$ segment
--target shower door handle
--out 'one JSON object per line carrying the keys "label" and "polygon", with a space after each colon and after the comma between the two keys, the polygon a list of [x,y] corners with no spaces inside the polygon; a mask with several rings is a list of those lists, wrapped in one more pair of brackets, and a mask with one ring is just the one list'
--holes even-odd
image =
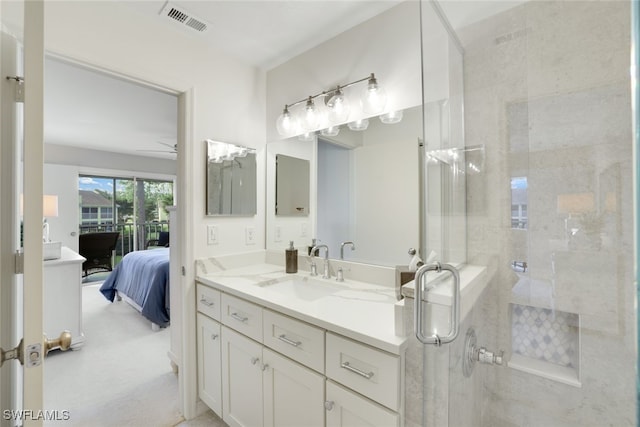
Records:
{"label": "shower door handle", "polygon": [[[460,314],[459,310],[460,300],[460,283],[459,274],[456,268],[448,264],[435,263],[422,266],[417,270],[414,281],[415,293],[414,298],[414,326],[417,340],[425,344],[433,344],[438,346],[452,342],[457,337],[459,332]],[[426,275],[430,271],[439,272],[443,270],[450,271],[454,277],[453,292],[453,302],[450,317],[451,329],[448,335],[441,337],[435,333],[431,336],[426,336],[423,331],[422,298],[423,287]]]}

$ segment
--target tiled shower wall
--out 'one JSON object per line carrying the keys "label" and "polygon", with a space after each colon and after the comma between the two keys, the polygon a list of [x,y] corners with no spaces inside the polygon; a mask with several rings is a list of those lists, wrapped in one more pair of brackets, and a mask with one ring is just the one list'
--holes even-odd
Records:
{"label": "tiled shower wall", "polygon": [[[626,1],[533,1],[458,31],[465,49],[465,124],[466,146],[485,146],[484,172],[467,178],[468,262],[489,266],[492,273],[492,298],[483,298],[481,331],[476,328],[481,343],[491,349],[504,349],[508,361],[513,352],[534,359],[545,356],[519,334],[526,321],[513,313],[526,308],[537,317],[562,312],[573,329],[562,347],[567,357],[549,352],[548,361],[574,368],[579,363],[579,387],[510,368],[481,366],[486,401],[480,416],[485,426],[537,425],[556,426],[635,425],[635,320],[633,275],[632,180],[632,143],[629,68],[630,46],[630,4]],[[511,177],[527,177],[528,229],[511,229]],[[515,273],[510,267],[513,261],[527,261],[528,271]],[[543,343],[549,331],[536,331]]]}

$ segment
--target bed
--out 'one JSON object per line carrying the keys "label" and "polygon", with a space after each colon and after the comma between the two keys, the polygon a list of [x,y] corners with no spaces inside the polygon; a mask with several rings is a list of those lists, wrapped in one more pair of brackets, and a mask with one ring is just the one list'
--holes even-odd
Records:
{"label": "bed", "polygon": [[100,288],[101,293],[111,302],[121,297],[135,308],[146,318],[151,321],[154,329],[165,327],[169,325],[170,318],[169,313],[169,248],[161,248],[157,249],[137,251],[126,254],[121,261],[112,271]]}

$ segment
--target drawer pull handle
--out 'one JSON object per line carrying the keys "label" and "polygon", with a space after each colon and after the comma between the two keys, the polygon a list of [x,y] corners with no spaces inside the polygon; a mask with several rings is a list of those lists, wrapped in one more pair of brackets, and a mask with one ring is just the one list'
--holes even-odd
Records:
{"label": "drawer pull handle", "polygon": [[352,367],[349,362],[342,362],[341,367],[349,371],[359,375],[367,379],[371,379],[374,375],[374,373],[372,372],[365,372],[359,369]]}
{"label": "drawer pull handle", "polygon": [[208,307],[212,307],[214,304],[214,302],[208,300],[203,296],[200,300],[200,302]]}
{"label": "drawer pull handle", "polygon": [[283,334],[279,336],[278,339],[286,343],[295,347],[297,347],[301,345],[303,343],[299,341],[294,341],[288,338]]}
{"label": "drawer pull handle", "polygon": [[241,322],[246,323],[248,319],[248,317],[243,317],[239,315],[239,314],[235,312],[230,314],[231,317]]}
{"label": "drawer pull handle", "polygon": [[328,411],[329,411],[333,410],[334,406],[334,402],[332,401],[325,401],[324,406],[324,408]]}

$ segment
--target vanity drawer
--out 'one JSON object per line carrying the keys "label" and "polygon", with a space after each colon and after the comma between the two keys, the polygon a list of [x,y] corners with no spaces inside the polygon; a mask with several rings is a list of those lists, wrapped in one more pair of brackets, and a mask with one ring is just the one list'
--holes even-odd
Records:
{"label": "vanity drawer", "polygon": [[318,328],[290,317],[279,314],[266,309],[263,312],[263,336],[265,345],[289,357],[294,360],[319,372],[324,374],[324,356],[325,352],[324,343],[324,330]]}
{"label": "vanity drawer", "polygon": [[199,283],[196,284],[197,299],[197,310],[202,313],[216,320],[220,321],[221,305],[221,292],[217,290]]}
{"label": "vanity drawer", "polygon": [[262,334],[263,330],[262,323],[262,308],[252,303],[224,293],[222,293],[221,303],[222,305],[221,322],[233,329],[259,342],[262,342]]}
{"label": "vanity drawer", "polygon": [[399,357],[335,334],[327,332],[326,337],[326,376],[362,394],[395,411],[399,410],[400,376],[400,361]]}

